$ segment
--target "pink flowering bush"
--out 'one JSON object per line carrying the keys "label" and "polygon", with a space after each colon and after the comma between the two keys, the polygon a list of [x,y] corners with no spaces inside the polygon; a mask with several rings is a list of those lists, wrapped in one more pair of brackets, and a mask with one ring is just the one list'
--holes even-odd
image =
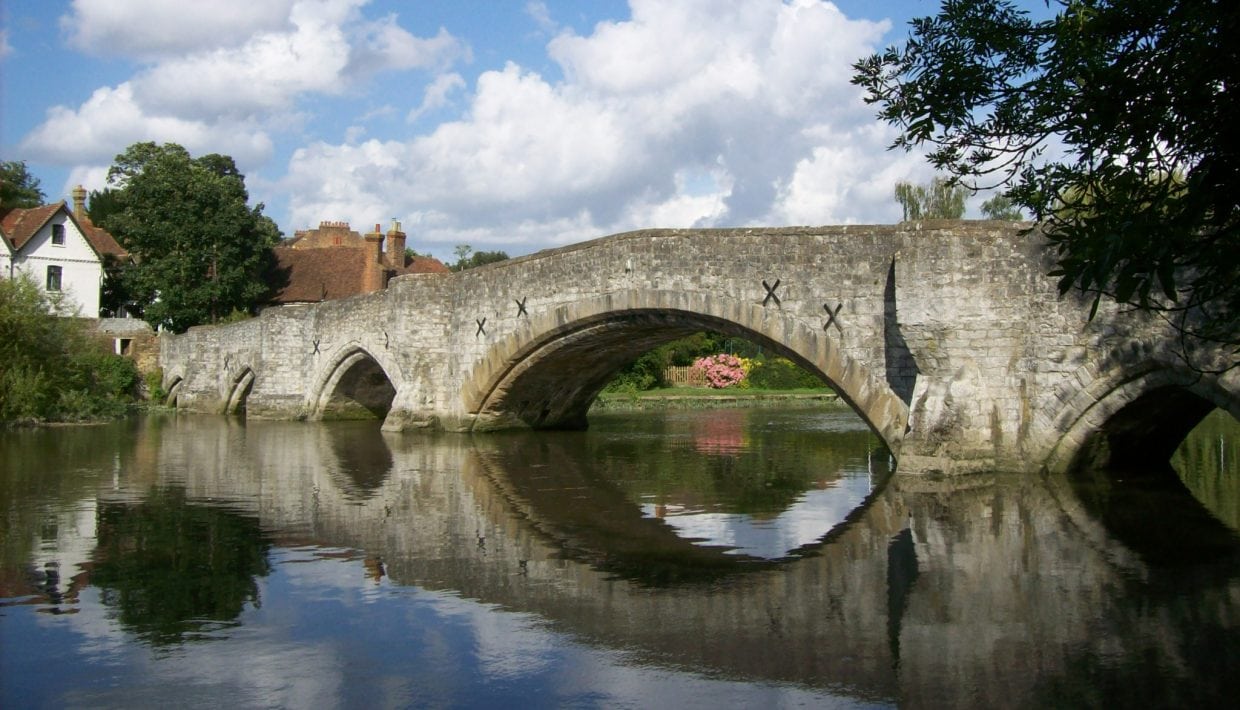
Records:
{"label": "pink flowering bush", "polygon": [[745,379],[746,371],[742,359],[728,354],[717,354],[697,359],[693,364],[693,368],[702,372],[709,386],[717,389],[738,385]]}

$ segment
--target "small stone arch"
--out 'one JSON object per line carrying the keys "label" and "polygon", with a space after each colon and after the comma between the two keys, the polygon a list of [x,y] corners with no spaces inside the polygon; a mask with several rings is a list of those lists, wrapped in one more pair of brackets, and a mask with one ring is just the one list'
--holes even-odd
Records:
{"label": "small stone arch", "polygon": [[1086,365],[1068,381],[1085,383],[1072,393],[1059,393],[1064,406],[1044,422],[1057,437],[1041,468],[1059,473],[1090,465],[1141,466],[1166,462],[1186,435],[1217,406],[1240,420],[1240,393],[1222,383],[1219,378],[1196,371],[1177,361],[1152,357],[1133,362],[1112,356],[1102,365]]}
{"label": "small stone arch", "polygon": [[777,310],[723,296],[662,290],[620,292],[563,305],[523,322],[514,333],[494,344],[477,364],[463,385],[463,404],[474,417],[474,430],[515,427],[552,428],[583,428],[589,406],[614,373],[630,359],[668,340],[702,330],[714,330],[757,340],[806,369],[819,373],[879,436],[893,453],[897,453],[908,423],[908,405],[866,366],[844,355],[830,334]]}
{"label": "small stone arch", "polygon": [[255,381],[255,374],[252,368],[246,366],[233,380],[229,395],[226,401],[224,413],[228,415],[244,415],[246,411],[246,403]]}
{"label": "small stone arch", "polygon": [[382,362],[368,349],[355,341],[342,346],[330,360],[333,364],[325,369],[311,391],[315,393],[311,405],[310,419],[319,420],[327,418],[377,418],[382,420],[391,407],[396,391],[397,383],[391,376],[393,364]]}
{"label": "small stone arch", "polygon": [[164,389],[165,394],[163,404],[166,406],[176,408],[178,405],[179,394],[184,382],[184,378],[178,375],[171,378]]}

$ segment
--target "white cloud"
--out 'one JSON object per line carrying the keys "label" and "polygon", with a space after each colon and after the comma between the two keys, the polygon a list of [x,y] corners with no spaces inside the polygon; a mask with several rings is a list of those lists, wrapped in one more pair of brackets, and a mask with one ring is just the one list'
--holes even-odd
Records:
{"label": "white cloud", "polygon": [[525,12],[544,33],[553,34],[558,31],[558,25],[552,18],[546,3],[541,0],[531,0],[525,4]]}
{"label": "white cloud", "polygon": [[[563,32],[548,43],[548,55],[560,65],[564,79],[554,82],[514,64],[479,75],[467,114],[420,137],[355,146],[317,143],[296,152],[289,164],[290,215],[298,227],[331,218],[368,223],[370,210],[401,215],[416,228],[413,237],[444,253],[451,244],[506,245],[518,253],[555,244],[568,235],[581,239],[639,227],[886,221],[896,218],[890,183],[917,169],[918,159],[885,150],[892,138],[850,83],[852,61],[875,49],[888,24],[846,19],[832,4],[815,0],[733,2],[632,0],[632,20],[599,23],[588,36]],[[456,80],[428,90],[413,119],[437,104]],[[540,5],[531,3],[526,12],[539,18]]]}
{"label": "white cloud", "polygon": [[256,165],[266,160],[272,153],[272,140],[257,124],[245,120],[208,122],[167,113],[149,113],[135,98],[133,86],[128,81],[115,88],[99,88],[77,111],[64,107],[50,109],[46,120],[23,139],[21,148],[24,153],[46,161],[72,165],[110,163],[116,154],[132,143],[145,140],[171,141],[181,144],[193,153],[214,152],[232,155],[241,166]]}
{"label": "white cloud", "polygon": [[49,109],[46,120],[22,139],[19,149],[33,159],[72,166],[105,164],[134,141],[179,142],[193,153],[216,152],[232,155],[243,170],[258,168],[274,154],[276,134],[287,136],[305,123],[300,104],[308,97],[337,95],[364,90],[375,73],[386,71],[443,67],[468,56],[468,49],[442,28],[434,37],[420,39],[398,26],[393,15],[371,22],[359,13],[368,0],[222,0],[214,3],[170,2],[163,0],[78,0],[62,22],[71,30],[71,41],[80,46],[107,44],[107,53],[144,57],[149,63],[131,79],[116,86],[99,88],[80,107],[57,106]]}
{"label": "white cloud", "polygon": [[209,2],[171,2],[167,0],[73,0],[70,13],[61,18],[62,27],[68,34],[71,46],[90,54],[136,57],[178,56],[189,52],[241,45],[257,32],[278,31],[288,23],[290,9],[298,0],[213,0]]}
{"label": "white cloud", "polygon": [[7,28],[0,28],[0,58],[7,57],[13,53],[13,48],[10,42]]}
{"label": "white cloud", "polygon": [[457,72],[438,75],[425,90],[421,104],[407,114],[406,121],[410,123],[416,122],[421,116],[448,105],[450,101],[450,95],[465,88],[466,84],[463,78]]}
{"label": "white cloud", "polygon": [[[545,50],[558,69],[553,80],[514,62],[482,73],[470,83],[452,67],[470,60],[469,48],[446,28],[420,38],[401,27],[396,16],[364,17],[367,0],[224,1],[214,6],[229,21],[199,17],[198,5],[178,16],[156,0],[77,1],[65,20],[75,43],[108,42],[110,52],[148,62],[126,83],[99,89],[78,108],[58,106],[18,146],[32,159],[78,166],[87,175],[136,140],[176,141],[192,151],[230,153],[246,173],[262,168],[268,203],[287,203],[285,232],[338,218],[361,226],[396,215],[415,228],[411,238],[445,256],[457,242],[518,253],[633,228],[890,221],[900,216],[890,193],[895,179],[924,177],[919,158],[885,150],[892,137],[849,82],[852,62],[877,48],[888,23],[847,19],[833,4],[819,0],[677,0],[631,0],[631,20],[599,22],[584,36],[556,25],[544,2],[528,2],[524,11],[547,32],[558,31]],[[356,114],[331,127],[331,139],[314,127],[322,99],[357,103]],[[374,80],[381,72],[432,71],[434,78],[405,92],[382,87]],[[282,177],[265,162],[296,145]],[[389,134],[388,106],[405,115],[404,134]]]}

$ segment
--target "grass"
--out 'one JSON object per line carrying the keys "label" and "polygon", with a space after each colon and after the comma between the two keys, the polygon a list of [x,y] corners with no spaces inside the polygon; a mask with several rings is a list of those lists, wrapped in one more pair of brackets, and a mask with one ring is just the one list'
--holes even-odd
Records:
{"label": "grass", "polygon": [[604,392],[596,399],[595,406],[604,409],[695,408],[722,406],[726,407],[747,406],[767,406],[791,400],[827,401],[831,402],[838,401],[836,394],[829,388],[770,389],[732,388],[719,389],[679,387],[675,388],[661,388],[643,391]]}
{"label": "grass", "polygon": [[728,388],[720,389],[689,387],[674,387],[672,388],[660,388],[632,393],[604,393],[600,396],[604,398],[665,398],[669,397],[726,398],[766,397],[786,395],[834,395],[833,391],[827,388],[769,389],[745,388]]}

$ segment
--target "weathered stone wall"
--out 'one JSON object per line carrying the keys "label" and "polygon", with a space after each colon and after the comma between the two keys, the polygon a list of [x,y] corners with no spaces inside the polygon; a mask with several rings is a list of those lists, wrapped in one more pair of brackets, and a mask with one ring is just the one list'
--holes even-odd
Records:
{"label": "weathered stone wall", "polygon": [[180,407],[219,412],[243,402],[248,416],[317,417],[358,358],[372,358],[391,380],[396,393],[384,427],[395,430],[418,426],[470,431],[510,426],[581,427],[590,402],[617,369],[660,342],[706,328],[754,339],[823,374],[900,458],[901,471],[1033,470],[1064,466],[1123,408],[1167,387],[1190,390],[1198,398],[1240,414],[1238,375],[1202,376],[1173,355],[1174,334],[1163,322],[1105,305],[1092,323],[1082,299],[1058,296],[1045,244],[1013,224],[989,222],[927,222],[885,226],[707,230],[656,230],[623,234],[448,275],[420,275],[395,278],[384,292],[319,304],[271,309],[252,321],[164,338],[161,360]]}

